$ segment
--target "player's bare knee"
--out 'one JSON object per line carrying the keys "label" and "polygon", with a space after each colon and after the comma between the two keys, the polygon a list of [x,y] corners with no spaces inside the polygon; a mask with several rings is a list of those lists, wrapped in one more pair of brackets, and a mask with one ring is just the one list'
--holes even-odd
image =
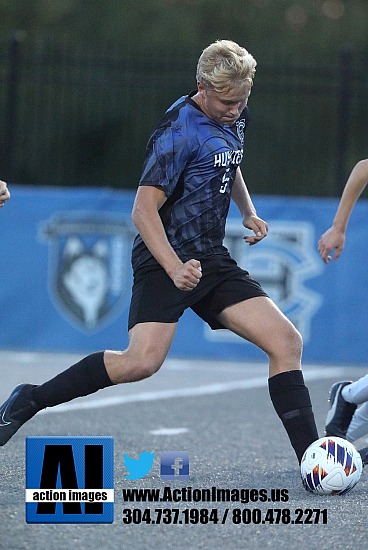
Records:
{"label": "player's bare knee", "polygon": [[123,383],[139,381],[149,377],[159,370],[163,362],[163,360],[159,354],[153,354],[137,353],[129,349],[121,352],[109,352],[107,357],[105,353],[105,362],[109,374],[114,384],[119,384]]}
{"label": "player's bare knee", "polygon": [[151,376],[157,372],[161,367],[163,362],[163,358],[161,354],[155,352],[154,350],[150,349],[149,351],[147,350],[142,353],[136,353],[132,352],[127,354],[127,361],[126,366],[128,373],[128,377],[130,381],[137,381],[142,380]]}
{"label": "player's bare knee", "polygon": [[303,345],[302,337],[298,330],[291,324],[285,330],[281,331],[277,336],[272,347],[269,351],[268,355],[272,358],[276,360],[281,364],[285,364],[285,368],[288,368],[288,365],[298,364],[301,360]]}
{"label": "player's bare knee", "polygon": [[300,333],[297,329],[294,328],[292,337],[291,338],[290,346],[291,348],[291,352],[297,359],[301,359],[303,348],[303,342],[302,337]]}
{"label": "player's bare knee", "polygon": [[139,367],[137,364],[137,375],[139,375],[139,380],[143,379],[148,378],[154,374],[159,370],[162,365],[162,361],[158,358],[152,357],[146,357],[141,359],[139,363]]}
{"label": "player's bare knee", "polygon": [[295,327],[291,326],[289,331],[285,338],[286,352],[288,356],[292,360],[300,361],[301,359],[303,347],[303,342],[302,337],[299,331]]}

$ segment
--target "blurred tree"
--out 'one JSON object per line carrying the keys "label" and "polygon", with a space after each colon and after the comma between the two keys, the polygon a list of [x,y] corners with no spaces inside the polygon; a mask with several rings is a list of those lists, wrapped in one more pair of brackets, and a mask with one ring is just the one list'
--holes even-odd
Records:
{"label": "blurred tree", "polygon": [[62,0],[3,0],[0,4],[0,25],[2,37],[10,36],[13,30],[21,28],[31,37],[42,39],[51,38],[98,49],[110,43],[120,44],[121,48],[133,50],[159,47],[176,51],[189,46],[198,51],[217,38],[231,38],[245,45],[264,63],[288,59],[304,58],[309,62],[330,61],[342,43],[348,42],[361,50],[367,48],[368,13],[366,0],[163,0]]}
{"label": "blurred tree", "polygon": [[[98,180],[107,185],[134,187],[138,178],[147,138],[158,117],[171,102],[195,87],[195,63],[202,49],[217,38],[231,38],[248,48],[258,61],[254,94],[251,99],[252,118],[258,122],[249,129],[252,134],[246,156],[250,175],[261,180],[259,192],[285,192],[302,179],[299,171],[302,164],[305,175],[304,185],[299,184],[298,193],[336,193],[334,163],[337,148],[334,140],[339,133],[336,81],[331,75],[336,68],[341,48],[348,43],[360,63],[349,72],[363,71],[368,51],[368,12],[365,0],[48,0],[1,0],[0,5],[0,26],[2,39],[7,41],[20,28],[26,36],[21,49],[28,63],[23,65],[19,105],[22,127],[17,129],[17,181],[45,184],[49,182],[52,172],[55,184],[66,181],[82,185]],[[348,153],[351,166],[357,161],[356,151],[364,150],[367,140],[361,120],[366,118],[366,69],[354,94],[359,98],[351,112],[352,119]],[[0,122],[3,129],[6,109],[6,51],[3,44],[0,55],[4,62],[0,76],[4,75],[0,109]],[[294,159],[292,164],[285,162],[285,153]],[[0,152],[0,160],[3,164],[4,146]],[[7,136],[0,136],[6,143]]]}

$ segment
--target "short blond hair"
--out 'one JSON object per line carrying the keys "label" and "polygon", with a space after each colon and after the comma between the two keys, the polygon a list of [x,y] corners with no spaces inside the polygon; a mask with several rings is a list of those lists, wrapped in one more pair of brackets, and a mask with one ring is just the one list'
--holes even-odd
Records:
{"label": "short blond hair", "polygon": [[197,81],[207,88],[211,88],[217,91],[223,91],[238,84],[247,83],[252,86],[255,73],[256,62],[252,55],[244,48],[230,40],[218,40],[204,49],[198,61],[196,75]]}

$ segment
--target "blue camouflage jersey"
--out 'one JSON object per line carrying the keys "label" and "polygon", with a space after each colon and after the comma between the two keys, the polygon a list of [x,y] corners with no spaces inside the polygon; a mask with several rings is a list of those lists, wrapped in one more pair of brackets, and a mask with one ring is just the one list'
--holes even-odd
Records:
{"label": "blue camouflage jersey", "polygon": [[[191,98],[196,91],[176,101],[167,111],[153,132],[147,146],[147,153],[139,185],[160,187],[168,199],[159,211],[169,242],[183,263],[191,258],[198,259],[215,254],[228,254],[223,244],[226,219],[230,205],[231,191],[237,168],[240,164],[243,156],[244,131],[247,123],[247,107],[237,121],[230,126],[220,124],[209,118]],[[138,234],[134,241],[132,255],[132,264],[134,271],[139,267],[157,263]]]}

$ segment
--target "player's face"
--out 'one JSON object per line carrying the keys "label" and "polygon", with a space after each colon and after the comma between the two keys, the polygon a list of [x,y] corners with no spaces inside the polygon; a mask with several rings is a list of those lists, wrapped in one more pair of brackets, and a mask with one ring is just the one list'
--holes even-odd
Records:
{"label": "player's face", "polygon": [[227,125],[234,124],[246,106],[251,92],[251,86],[248,84],[244,84],[238,85],[223,92],[219,92],[212,89],[204,88],[202,84],[198,82],[198,89],[201,100],[200,104],[202,109],[207,115],[218,123]]}

